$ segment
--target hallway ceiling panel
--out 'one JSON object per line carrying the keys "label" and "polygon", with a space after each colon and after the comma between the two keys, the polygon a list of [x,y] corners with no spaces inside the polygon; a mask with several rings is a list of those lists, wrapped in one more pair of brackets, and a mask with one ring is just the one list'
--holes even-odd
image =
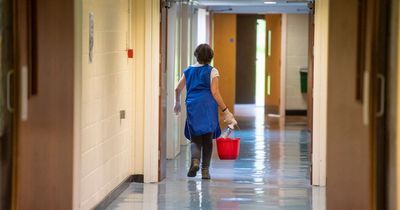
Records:
{"label": "hallway ceiling panel", "polygon": [[[309,0],[196,0],[200,5],[208,7],[209,10],[219,13],[308,13],[309,9],[308,8],[308,4]],[[267,4],[263,2],[277,2],[272,4]]]}
{"label": "hallway ceiling panel", "polygon": [[200,4],[210,6],[246,6],[253,5],[251,6],[260,5],[264,6],[267,5],[263,2],[275,2],[278,4],[282,4],[305,3],[310,2],[307,0],[197,0]]}

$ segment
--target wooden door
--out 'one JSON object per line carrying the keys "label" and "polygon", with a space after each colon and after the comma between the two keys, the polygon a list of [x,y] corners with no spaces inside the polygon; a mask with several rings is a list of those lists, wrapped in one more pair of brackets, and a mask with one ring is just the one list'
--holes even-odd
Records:
{"label": "wooden door", "polygon": [[[16,75],[19,79],[23,72],[29,72],[27,80],[18,82],[26,85],[21,85],[20,92],[29,92],[29,101],[26,97],[28,93],[21,96],[20,106],[16,110],[18,114],[16,151],[17,155],[15,171],[16,182],[14,196],[14,209],[50,209],[69,210],[73,208],[73,182],[74,130],[74,100],[75,44],[74,36],[75,28],[74,24],[75,12],[74,2],[59,0],[17,0],[17,43],[17,62]],[[20,113],[26,106],[28,113]]]}
{"label": "wooden door", "polygon": [[[219,71],[221,76],[220,77],[219,84],[221,95],[229,109],[234,114],[235,95],[236,85],[236,14],[214,14],[213,16],[214,20],[213,24],[214,34],[214,65]],[[224,118],[220,117],[220,121]],[[225,126],[222,122],[221,126]]]}
{"label": "wooden door", "polygon": [[[328,71],[327,143],[327,186],[336,186],[327,188],[327,209],[354,209],[383,210],[387,209],[387,184],[386,180],[387,174],[387,118],[387,78],[388,26],[387,13],[390,9],[387,5],[388,1],[375,0],[359,1],[336,0],[329,3],[329,20]],[[345,176],[338,176],[338,172],[344,172]],[[345,21],[349,27],[342,28]],[[347,4],[345,10],[342,4]],[[340,15],[335,14],[340,11]]]}
{"label": "wooden door", "polygon": [[280,108],[281,82],[281,50],[282,28],[282,14],[271,14],[265,16],[266,20],[267,28],[267,37],[266,68],[266,86],[265,109],[265,114],[284,114],[279,112]]}
{"label": "wooden door", "polygon": [[[389,99],[387,96],[391,94],[388,84],[389,78],[388,70],[389,68],[389,55],[390,50],[389,45],[390,36],[386,35],[390,32],[390,17],[388,13],[391,9],[389,0],[373,0],[371,5],[373,5],[373,9],[372,13],[365,13],[372,15],[375,20],[371,25],[375,24],[372,39],[371,58],[371,75],[370,79],[371,89],[371,104],[372,110],[370,114],[372,128],[373,150],[373,165],[375,170],[373,175],[375,187],[374,197],[375,205],[375,209],[380,210],[388,210],[388,144],[389,146],[388,139],[389,135],[388,130],[388,111]],[[369,5],[365,8],[361,7],[361,9],[367,10]]]}

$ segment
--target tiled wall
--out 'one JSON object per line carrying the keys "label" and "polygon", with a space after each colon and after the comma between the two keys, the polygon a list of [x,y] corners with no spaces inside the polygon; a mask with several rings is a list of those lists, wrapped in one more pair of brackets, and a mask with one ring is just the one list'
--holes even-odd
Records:
{"label": "tiled wall", "polygon": [[[131,166],[132,148],[131,144],[132,134],[131,130],[132,126],[132,104],[132,73],[131,62],[127,57],[126,51],[129,31],[128,0],[83,0],[83,37],[82,98],[82,122],[80,186],[80,209],[90,209],[100,201],[113,189],[127,177],[131,174]],[[89,63],[89,15],[92,11],[94,15],[94,41],[93,62]],[[120,119],[120,110],[125,110],[125,119]]]}
{"label": "tiled wall", "polygon": [[301,93],[300,88],[300,76],[299,69],[308,66],[308,23],[308,14],[287,14],[287,23],[286,62],[286,110],[307,110],[307,95]]}

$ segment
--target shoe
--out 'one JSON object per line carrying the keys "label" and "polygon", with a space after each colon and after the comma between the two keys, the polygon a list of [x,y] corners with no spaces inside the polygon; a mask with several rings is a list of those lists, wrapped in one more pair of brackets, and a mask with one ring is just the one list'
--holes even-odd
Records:
{"label": "shoe", "polygon": [[199,165],[200,161],[196,159],[193,159],[191,165],[191,166],[188,172],[187,176],[190,177],[195,177],[197,173],[197,172],[199,169]]}
{"label": "shoe", "polygon": [[202,171],[202,179],[211,179],[210,175],[209,170],[208,168],[203,168]]}

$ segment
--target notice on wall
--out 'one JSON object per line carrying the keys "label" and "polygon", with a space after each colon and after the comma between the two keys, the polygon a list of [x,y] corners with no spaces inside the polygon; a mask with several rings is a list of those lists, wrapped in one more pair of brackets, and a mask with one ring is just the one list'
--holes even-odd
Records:
{"label": "notice on wall", "polygon": [[93,56],[94,40],[94,15],[91,11],[89,14],[89,63],[92,63],[93,61]]}

